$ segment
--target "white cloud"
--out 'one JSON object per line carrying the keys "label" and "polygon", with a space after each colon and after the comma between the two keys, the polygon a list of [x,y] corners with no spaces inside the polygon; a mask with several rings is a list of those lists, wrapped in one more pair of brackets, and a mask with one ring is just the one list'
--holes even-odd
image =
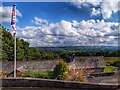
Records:
{"label": "white cloud", "polygon": [[109,2],[108,0],[104,0],[102,4],[101,3],[101,8],[102,14],[104,19],[110,18],[113,12],[114,13],[118,11],[118,2]]}
{"label": "white cloud", "polygon": [[[11,22],[11,17],[12,7],[6,6],[0,6],[0,12],[2,16],[0,16],[0,18],[2,21],[3,22]],[[22,17],[22,14],[21,13],[17,8],[16,12],[17,16]],[[18,19],[17,20],[18,22]]]}
{"label": "white cloud", "polygon": [[17,9],[16,11],[16,15],[20,17],[22,17],[22,16],[21,12]]}
{"label": "white cloud", "polygon": [[33,20],[31,21],[37,25],[41,25],[48,24],[47,20],[42,19],[37,17],[33,18],[36,20],[34,22]]}
{"label": "white cloud", "polygon": [[100,9],[98,9],[92,8],[91,16],[96,16],[101,14],[101,13]]}
{"label": "white cloud", "polygon": [[[118,27],[118,23],[110,22],[106,22],[103,20],[93,20],[93,19],[85,21],[84,20],[79,22],[74,20],[71,22],[63,20],[57,23],[50,23],[46,20],[36,17],[38,19],[34,19],[33,22],[38,25],[36,26],[28,26],[24,28],[18,28],[17,35],[19,37],[24,39],[29,42],[31,46],[63,46],[70,45],[74,46],[87,45],[117,45],[118,35],[117,31]],[[40,23],[44,23],[45,24],[41,24],[35,23],[39,21],[40,19]],[[47,24],[45,23],[43,22],[47,22]]]}
{"label": "white cloud", "polygon": [[99,4],[103,1],[101,0],[73,0],[71,1],[73,5],[77,6],[78,8],[82,8],[82,6],[89,6],[89,4],[91,4],[95,6],[101,5]]}
{"label": "white cloud", "polygon": [[[84,6],[89,6],[89,8],[91,4],[92,5],[95,7],[90,9],[92,9],[91,14],[91,16],[95,16],[99,14],[102,14],[103,18],[103,19],[107,19],[111,17],[113,13],[115,13],[119,10],[118,7],[118,3],[120,0],[72,0],[72,4],[79,8],[80,8]],[[99,5],[99,9],[98,7]]]}

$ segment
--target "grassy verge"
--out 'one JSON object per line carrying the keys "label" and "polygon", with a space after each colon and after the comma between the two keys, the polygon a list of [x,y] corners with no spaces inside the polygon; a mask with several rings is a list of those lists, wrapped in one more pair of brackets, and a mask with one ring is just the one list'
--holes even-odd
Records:
{"label": "grassy verge", "polygon": [[104,70],[104,72],[111,72],[117,68],[118,67],[111,66],[107,66]]}
{"label": "grassy verge", "polygon": [[31,70],[32,71],[28,71],[24,73],[22,77],[28,77],[35,78],[39,78],[50,79],[50,71],[46,70],[41,70],[37,71]]}

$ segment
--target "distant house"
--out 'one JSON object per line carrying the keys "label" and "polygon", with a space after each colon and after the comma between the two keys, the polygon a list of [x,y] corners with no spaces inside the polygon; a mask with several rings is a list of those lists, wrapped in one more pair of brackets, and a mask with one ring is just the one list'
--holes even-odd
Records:
{"label": "distant house", "polygon": [[69,70],[74,69],[78,70],[82,69],[86,69],[88,73],[93,73],[102,72],[103,70],[106,66],[105,62],[104,61],[104,57],[98,57],[90,56],[84,57],[86,56],[82,57],[74,57],[73,61],[68,63],[68,66]]}

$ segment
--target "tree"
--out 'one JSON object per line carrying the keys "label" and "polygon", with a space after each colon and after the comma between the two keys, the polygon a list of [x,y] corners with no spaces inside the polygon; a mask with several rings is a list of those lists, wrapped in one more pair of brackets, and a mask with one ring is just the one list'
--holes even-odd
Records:
{"label": "tree", "polygon": [[15,44],[11,43],[14,41],[13,40],[11,33],[7,32],[5,28],[3,26],[2,28],[2,56],[3,58],[1,59],[6,60],[12,60],[13,58],[13,49],[14,51],[13,46]]}
{"label": "tree", "polygon": [[67,63],[64,61],[60,61],[55,67],[53,73],[53,78],[55,79],[62,80],[66,80],[68,77],[68,70]]}

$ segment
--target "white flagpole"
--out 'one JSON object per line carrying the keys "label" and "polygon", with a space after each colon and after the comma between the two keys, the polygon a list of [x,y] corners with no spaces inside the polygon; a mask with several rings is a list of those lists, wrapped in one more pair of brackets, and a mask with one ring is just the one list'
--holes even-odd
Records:
{"label": "white flagpole", "polygon": [[[16,32],[14,32],[14,78],[16,78]],[[16,14],[16,5],[14,3],[13,7],[15,12],[15,16]]]}

